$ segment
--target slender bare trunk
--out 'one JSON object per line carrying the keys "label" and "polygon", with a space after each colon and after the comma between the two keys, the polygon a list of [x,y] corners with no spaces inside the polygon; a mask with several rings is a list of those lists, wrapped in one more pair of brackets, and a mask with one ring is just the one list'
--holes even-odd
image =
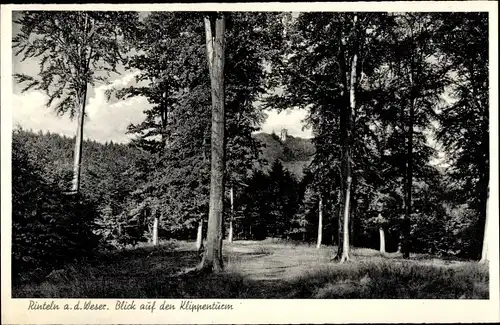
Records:
{"label": "slender bare trunk", "polygon": [[231,243],[233,242],[233,221],[231,218],[229,225],[229,231],[228,238],[228,242]]}
{"label": "slender bare trunk", "polygon": [[[347,138],[345,140],[345,148],[344,152],[345,166],[345,177],[346,181],[345,188],[344,206],[343,217],[344,217],[343,224],[343,244],[342,255],[340,261],[342,263],[349,260],[349,228],[350,206],[351,185],[352,181],[351,168],[351,156],[350,154],[353,134],[351,128],[351,114],[356,110],[356,99],[355,94],[356,88],[357,66],[357,61],[358,57],[355,52],[352,59],[350,79],[350,85],[349,89],[350,91],[349,97],[350,101],[348,111],[346,115]],[[354,21],[356,24],[357,18],[355,15]]]}
{"label": "slender bare trunk", "polygon": [[318,250],[321,246],[322,242],[323,218],[322,211],[322,198],[320,195],[319,202],[319,208],[318,233],[317,242],[317,246]]}
{"label": "slender bare trunk", "polygon": [[[204,248],[203,245],[203,224],[204,220],[203,217],[200,217],[198,225],[196,243],[196,247],[197,251],[201,252]],[[206,163],[207,159],[206,154],[206,140],[205,131],[203,134],[203,143],[202,147],[203,159],[204,168],[206,167]]]}
{"label": "slender bare trunk", "polygon": [[199,222],[197,231],[196,248],[198,251],[202,249],[203,239],[203,219],[200,219]]}
{"label": "slender bare trunk", "polygon": [[354,243],[355,239],[354,229],[355,225],[356,206],[356,177],[352,176],[350,200],[349,221],[349,238],[350,243]]}
{"label": "slender bare trunk", "polygon": [[380,245],[380,253],[384,254],[386,252],[385,247],[385,233],[383,227],[379,227]]}
{"label": "slender bare trunk", "polygon": [[168,140],[167,135],[168,115],[168,107],[166,102],[167,94],[165,91],[162,95],[163,100],[160,107],[161,111],[160,110],[161,128],[161,146],[162,152],[167,146],[167,142]]}
{"label": "slender bare trunk", "polygon": [[[341,189],[339,192],[338,197],[338,204],[339,208],[338,208],[337,229],[337,252],[336,259],[340,260],[342,253],[343,234],[342,229],[343,223],[342,212],[343,200],[342,202],[344,191]],[[341,186],[341,188],[345,187]]]}
{"label": "slender bare trunk", "polygon": [[234,210],[234,194],[233,187],[231,187],[230,190],[230,201],[231,209],[230,216],[229,229],[228,242],[231,243],[233,242],[233,228]]}
{"label": "slender bare trunk", "polygon": [[490,255],[488,243],[491,233],[490,213],[489,208],[491,204],[491,200],[489,186],[489,181],[491,174],[491,170],[489,164],[490,159],[488,153],[494,151],[490,147],[490,142],[488,128],[488,120],[485,118],[485,126],[483,126],[483,130],[485,130],[481,144],[482,151],[486,153],[486,159],[482,160],[480,165],[481,171],[478,185],[483,189],[480,192],[481,197],[480,202],[481,219],[484,220],[484,229],[483,244],[480,263],[485,263],[489,261]]}
{"label": "slender bare trunk", "polygon": [[489,261],[489,254],[488,243],[487,228],[485,228],[483,243],[482,252],[480,263],[485,263]]}
{"label": "slender bare trunk", "polygon": [[[345,52],[345,39],[342,35],[341,29],[337,29],[337,38],[340,43],[338,52],[339,60],[340,82],[340,90],[341,106],[339,122],[340,138],[341,136],[342,153],[344,156],[347,142],[347,110],[348,112],[347,104],[347,91],[348,85]],[[338,194],[338,216],[337,223],[338,221],[337,236],[338,234],[337,243],[337,250],[335,259],[340,261],[341,257],[343,254],[343,221],[342,212],[345,201],[343,200],[345,195],[345,155],[341,161],[341,166],[339,175],[340,183],[340,188]]]}
{"label": "slender bare trunk", "polygon": [[75,140],[74,156],[73,171],[73,175],[71,191],[74,194],[78,194],[80,190],[81,168],[82,155],[83,133],[85,112],[86,90],[79,100],[77,111],[77,130]]}
{"label": "slender bare trunk", "polygon": [[[402,247],[403,258],[408,259],[410,256],[410,227],[412,212],[412,201],[413,167],[413,134],[415,107],[415,100],[413,97],[413,90],[412,88],[412,95],[410,106],[410,112],[408,124],[407,160],[406,190],[406,213],[405,217],[403,221],[403,234]],[[412,73],[410,73],[410,83],[413,88],[413,81]]]}
{"label": "slender bare trunk", "polygon": [[491,201],[489,194],[489,179],[491,179],[490,162],[490,153],[494,151],[491,145],[495,145],[495,141],[490,141],[491,132],[489,132],[489,112],[486,103],[483,104],[479,98],[477,87],[478,84],[475,75],[476,70],[472,61],[469,61],[468,68],[470,77],[470,81],[473,98],[475,99],[475,105],[483,116],[481,127],[482,133],[480,145],[480,151],[484,153],[484,156],[478,160],[479,178],[477,185],[480,189],[479,194],[480,196],[479,201],[480,221],[484,221],[484,228],[483,245],[481,255],[480,263],[485,263],[489,261],[489,251],[488,247],[489,235],[491,225],[489,222],[489,208]]}
{"label": "slender bare trunk", "polygon": [[224,154],[224,134],[225,124],[224,101],[224,48],[225,18],[220,12],[215,22],[215,36],[212,37],[211,23],[208,17],[205,20],[205,26],[209,67],[211,78],[212,100],[212,126],[211,149],[211,174],[210,193],[209,214],[207,230],[207,237],[206,250],[201,263],[200,268],[213,272],[219,272],[223,270],[222,249],[222,232],[223,210],[224,182],[225,159]]}
{"label": "slender bare trunk", "polygon": [[158,243],[158,218],[156,217],[154,218],[153,231],[152,240],[153,246],[156,246]]}
{"label": "slender bare trunk", "polygon": [[343,215],[344,213],[343,232],[343,245],[342,254],[340,262],[342,263],[348,261],[349,259],[349,217],[350,199],[350,195],[351,179],[350,172],[347,177],[346,192],[345,197],[344,210]]}
{"label": "slender bare trunk", "polygon": [[[407,187],[405,184],[402,188],[402,194],[403,198],[402,203],[403,207],[402,208],[403,213],[400,216],[400,222],[397,252],[399,255],[402,251],[402,249],[404,238],[404,221],[406,217],[405,215],[406,211],[407,195],[406,196]],[[400,114],[401,131],[400,136],[403,141],[402,146],[407,147],[407,135],[405,129],[406,124],[405,117],[405,109],[404,105],[401,105]],[[406,174],[402,176],[406,178]],[[403,177],[403,182],[405,179]]]}
{"label": "slender bare trunk", "polygon": [[489,212],[490,198],[487,198],[486,209],[486,217],[484,231],[483,244],[481,258],[480,263],[487,263],[489,260],[489,248],[488,246],[489,236],[488,236],[490,231],[489,228],[489,217],[490,213]]}
{"label": "slender bare trunk", "polygon": [[[86,80],[83,86],[77,94],[77,130],[75,138],[74,158],[73,171],[73,177],[71,189],[72,194],[78,194],[80,190],[81,170],[82,153],[83,141],[83,132],[85,115],[85,111],[87,92],[87,85]],[[83,41],[83,44],[79,44],[79,49],[80,57],[84,57],[86,54],[84,51],[84,47],[86,44],[86,36]],[[87,33],[88,23],[88,15],[85,15],[84,26],[84,33]],[[85,72],[89,71],[88,70],[91,57],[91,53],[89,53],[89,57],[86,61]]]}

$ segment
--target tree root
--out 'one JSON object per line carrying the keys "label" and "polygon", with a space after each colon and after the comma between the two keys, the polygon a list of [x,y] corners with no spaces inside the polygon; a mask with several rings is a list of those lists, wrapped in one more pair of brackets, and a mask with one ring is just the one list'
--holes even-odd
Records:
{"label": "tree root", "polygon": [[199,267],[200,266],[195,266],[197,267],[187,268],[182,270],[176,273],[172,274],[167,277],[172,278],[174,278],[186,276],[197,275],[203,272],[202,271]]}

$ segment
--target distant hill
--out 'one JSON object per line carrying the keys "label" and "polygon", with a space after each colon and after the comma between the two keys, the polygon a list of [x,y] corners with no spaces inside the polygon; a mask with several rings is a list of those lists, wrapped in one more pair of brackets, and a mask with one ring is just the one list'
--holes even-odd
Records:
{"label": "distant hill", "polygon": [[287,135],[280,138],[277,134],[258,133],[253,136],[263,144],[262,153],[261,158],[268,162],[267,166],[260,166],[263,170],[267,171],[273,162],[277,160],[280,160],[285,168],[287,169],[298,178],[301,179],[303,175],[303,169],[310,163],[315,152],[314,146],[310,139],[306,139]]}
{"label": "distant hill", "polygon": [[[137,185],[132,178],[124,175],[133,170],[139,159],[149,159],[148,155],[140,150],[128,144],[120,144],[111,142],[103,143],[91,140],[84,140],[83,146],[81,180],[82,193],[88,197],[100,202],[112,195],[120,196],[125,189],[135,189]],[[33,132],[23,129],[14,131],[13,136],[19,143],[23,143],[24,148],[31,153],[32,157],[42,165],[44,170],[44,176],[53,180],[62,189],[69,189],[71,182],[73,170],[73,161],[74,139],[54,133]]]}
{"label": "distant hill", "polygon": [[[253,137],[263,144],[261,158],[268,162],[255,167],[267,172],[274,161],[280,160],[285,168],[287,169],[299,179],[303,177],[303,169],[311,162],[315,149],[310,139],[288,136],[281,138],[275,134],[257,133]],[[114,174],[118,171],[122,172],[141,156],[146,154],[128,144],[118,144],[110,142],[105,144],[85,139],[83,147],[82,176],[82,183],[90,181],[91,175],[105,173]],[[66,175],[63,186],[70,186],[66,184],[71,178],[73,158],[74,139],[56,134],[20,130],[15,132],[14,136],[21,138],[24,143],[47,161],[46,170],[53,172],[59,172]]]}

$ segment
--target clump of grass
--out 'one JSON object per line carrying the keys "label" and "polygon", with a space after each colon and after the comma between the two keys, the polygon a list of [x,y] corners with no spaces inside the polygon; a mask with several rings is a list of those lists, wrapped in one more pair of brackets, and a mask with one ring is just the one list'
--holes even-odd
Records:
{"label": "clump of grass", "polygon": [[254,254],[259,255],[261,254],[266,255],[271,254],[271,250],[267,247],[263,245],[258,245],[253,251]]}
{"label": "clump of grass", "polygon": [[250,292],[256,288],[245,280],[244,276],[234,273],[226,272],[219,274],[198,274],[172,277],[168,274],[159,272],[155,274],[146,271],[140,276],[133,276],[108,278],[102,277],[85,277],[78,275],[69,281],[47,280],[39,284],[25,285],[14,290],[13,297],[48,298],[174,298],[244,298],[255,295]]}
{"label": "clump of grass", "polygon": [[281,238],[268,237],[262,241],[262,243],[269,244],[282,244],[286,243],[286,240]]}
{"label": "clump of grass", "polygon": [[317,243],[305,242],[297,240],[281,238],[275,238],[269,237],[262,241],[263,244],[275,244],[285,246],[297,247],[295,246],[308,247],[315,246],[316,244]]}
{"label": "clump of grass", "polygon": [[460,298],[477,299],[488,299],[488,270],[476,263],[468,263],[462,266],[454,267],[438,267],[430,265],[421,265],[409,262],[398,263],[385,261],[377,262],[353,262],[340,265],[335,265],[318,270],[312,271],[289,283],[285,295],[290,298],[315,298],[398,299],[404,298],[415,299],[456,299]]}

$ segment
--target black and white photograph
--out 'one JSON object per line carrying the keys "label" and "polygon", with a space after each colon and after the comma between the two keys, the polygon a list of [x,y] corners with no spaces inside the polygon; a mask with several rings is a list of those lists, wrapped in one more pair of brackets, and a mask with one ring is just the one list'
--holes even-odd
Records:
{"label": "black and white photograph", "polygon": [[[492,157],[492,117],[491,89],[490,50],[492,15],[488,10],[408,11],[375,10],[323,11],[296,10],[285,4],[281,10],[137,10],[133,6],[95,10],[86,6],[11,9],[10,33],[1,33],[10,46],[11,74],[1,74],[10,81],[10,107],[2,106],[2,130],[6,124],[11,141],[2,135],[2,234],[9,232],[8,258],[10,265],[10,298],[29,301],[28,310],[50,309],[49,303],[63,298],[81,302],[81,309],[100,310],[91,299],[106,299],[105,310],[124,311],[142,309],[158,312],[161,301],[177,301],[163,308],[219,311],[230,310],[249,299],[382,299],[487,300],[498,297],[489,284],[498,274],[498,246],[498,180],[492,195],[492,173],[498,174],[498,152]],[[4,214],[4,187],[11,187],[9,215]],[[7,158],[11,167],[6,172],[3,163]],[[4,110],[9,110],[10,119],[4,120]]]}

